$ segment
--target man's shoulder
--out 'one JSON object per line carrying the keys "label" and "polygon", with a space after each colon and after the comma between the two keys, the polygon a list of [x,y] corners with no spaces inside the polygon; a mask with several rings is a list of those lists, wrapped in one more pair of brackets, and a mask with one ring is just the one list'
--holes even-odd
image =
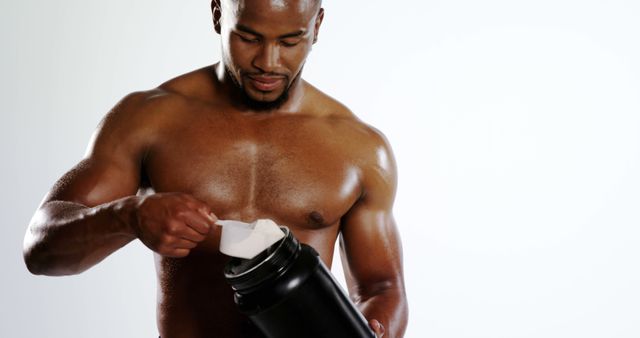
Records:
{"label": "man's shoulder", "polygon": [[141,124],[151,126],[153,121],[162,119],[167,117],[164,113],[173,110],[170,108],[180,105],[181,98],[176,94],[161,88],[155,88],[148,90],[143,90],[130,93],[123,97],[111,110],[105,117],[105,120],[113,120],[131,125]]}
{"label": "man's shoulder", "polygon": [[175,95],[191,101],[196,100],[208,102],[215,101],[215,96],[218,90],[216,85],[217,81],[215,75],[214,65],[209,65],[175,77],[161,84],[158,89],[165,91],[166,93]]}
{"label": "man's shoulder", "polygon": [[388,163],[381,163],[384,162],[393,161],[393,155],[391,147],[385,135],[379,129],[356,118],[350,121],[351,132],[349,135],[350,142],[348,143],[354,151],[354,158],[357,158],[362,165],[366,167],[378,167],[382,166],[388,169]]}
{"label": "man's shoulder", "polygon": [[390,145],[385,135],[377,128],[361,120],[352,113],[350,117],[335,117],[335,132],[334,137],[341,139],[340,143],[348,156],[350,162],[356,165],[359,169],[363,190],[368,192],[373,190],[380,191],[388,191],[390,194],[395,188],[397,172],[394,155]]}
{"label": "man's shoulder", "polygon": [[177,112],[181,111],[185,104],[183,98],[173,92],[160,88],[132,92],[122,98],[102,119],[95,131],[95,137],[111,135],[108,139],[117,139],[124,144],[149,146],[161,137],[162,133],[180,120]]}
{"label": "man's shoulder", "polygon": [[311,104],[315,113],[319,116],[324,117],[333,122],[338,126],[340,132],[348,133],[350,137],[355,138],[364,145],[377,146],[382,145],[387,143],[386,137],[380,130],[360,119],[351,109],[341,102],[311,85],[307,83],[308,88],[308,92],[312,97]]}
{"label": "man's shoulder", "polygon": [[341,102],[320,90],[316,87],[305,81],[305,96],[308,98],[307,103],[307,109],[312,110],[314,115],[322,117],[335,118],[339,118],[347,120],[352,120],[356,121],[357,119],[356,115],[345,105]]}
{"label": "man's shoulder", "polygon": [[364,191],[379,190],[388,191],[390,194],[395,188],[397,172],[394,154],[387,138],[382,131],[371,125],[361,120],[354,114],[350,112],[350,116],[339,117],[335,117],[338,135],[337,137],[341,138],[341,143],[349,156],[351,162],[357,165],[360,171]]}
{"label": "man's shoulder", "polygon": [[207,66],[175,77],[166,81],[155,88],[148,90],[143,90],[134,92],[127,95],[116,105],[110,114],[121,115],[126,115],[132,124],[137,119],[142,120],[146,124],[150,122],[149,119],[158,120],[169,118],[171,113],[181,111],[188,107],[188,105],[198,100],[205,101],[204,94],[214,92],[212,66]]}
{"label": "man's shoulder", "polygon": [[374,166],[378,166],[380,161],[383,157],[390,160],[393,158],[392,151],[388,141],[382,131],[360,119],[352,110],[342,103],[325,93],[307,83],[312,100],[313,109],[330,124],[336,138],[340,139],[343,146],[361,165],[367,167]]}

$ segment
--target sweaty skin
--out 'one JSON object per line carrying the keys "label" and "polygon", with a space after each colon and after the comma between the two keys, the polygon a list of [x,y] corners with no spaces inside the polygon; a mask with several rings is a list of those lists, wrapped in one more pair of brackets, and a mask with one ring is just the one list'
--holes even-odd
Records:
{"label": "sweaty skin", "polygon": [[[299,76],[311,46],[316,40],[323,13],[306,1],[246,0],[212,4],[215,29],[222,37],[223,61],[177,77],[152,90],[132,93],[121,100],[103,119],[93,137],[84,159],[55,183],[36,212],[25,235],[25,262],[32,273],[50,275],[74,275],[87,269],[136,238],[154,251],[158,282],[157,323],[162,338],[230,337],[262,337],[236,309],[231,291],[221,272],[228,258],[218,251],[220,228],[214,225],[217,218],[249,222],[266,217],[289,227],[301,242],[314,246],[327,266],[331,265],[335,242],[339,238],[351,297],[380,336],[401,337],[406,327],[407,311],[402,268],[401,246],[392,213],[396,184],[396,171],[393,155],[382,134],[358,120],[346,107],[310,85]],[[289,95],[281,106],[259,110],[254,103],[275,101],[288,87]]]}

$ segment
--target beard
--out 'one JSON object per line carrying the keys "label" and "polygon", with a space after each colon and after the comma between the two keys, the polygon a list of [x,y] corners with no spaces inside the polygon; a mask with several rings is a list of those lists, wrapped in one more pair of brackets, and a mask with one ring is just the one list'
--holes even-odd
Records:
{"label": "beard", "polygon": [[289,91],[291,84],[297,80],[299,73],[296,77],[291,83],[288,83],[286,87],[282,93],[275,100],[269,101],[259,101],[254,99],[248,95],[242,84],[238,81],[229,68],[225,64],[225,70],[229,78],[231,78],[233,83],[240,92],[243,103],[247,105],[250,109],[258,111],[265,111],[274,110],[280,108],[289,98]]}

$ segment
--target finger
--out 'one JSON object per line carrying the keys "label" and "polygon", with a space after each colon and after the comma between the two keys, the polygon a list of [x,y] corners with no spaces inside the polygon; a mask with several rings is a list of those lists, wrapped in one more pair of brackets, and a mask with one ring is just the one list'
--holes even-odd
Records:
{"label": "finger", "polygon": [[204,208],[199,208],[197,209],[200,214],[206,219],[208,225],[213,227],[218,220],[218,217],[207,207],[202,207]]}
{"label": "finger", "polygon": [[189,210],[181,212],[177,215],[179,219],[185,222],[187,226],[201,234],[206,236],[209,232],[212,226],[210,222],[209,218],[196,211]]}
{"label": "finger", "polygon": [[212,212],[211,208],[207,204],[191,195],[185,195],[186,199],[187,197],[189,207],[198,211],[201,215],[205,217],[210,225],[214,225],[214,224],[218,219],[216,215]]}
{"label": "finger", "polygon": [[184,257],[188,255],[192,249],[184,248],[162,247],[155,250],[153,251],[155,251],[162,256],[169,257]]}
{"label": "finger", "polygon": [[213,225],[218,221],[218,217],[214,214],[208,206],[204,205],[197,208],[198,212],[202,214],[206,219],[208,222],[208,224]]}
{"label": "finger", "polygon": [[374,331],[376,335],[377,338],[383,337],[385,332],[384,326],[377,320],[375,319],[373,319],[369,321],[369,324]]}
{"label": "finger", "polygon": [[165,250],[170,250],[176,248],[188,248],[195,247],[200,241],[195,241],[184,238],[179,235],[171,234],[165,234],[160,237],[158,242],[156,246],[160,251]]}
{"label": "finger", "polygon": [[179,258],[180,258],[188,256],[190,252],[190,249],[175,249],[171,251],[170,252],[170,253],[164,256],[170,257]]}
{"label": "finger", "polygon": [[210,224],[212,225],[216,225],[214,224],[220,219],[212,212],[210,212],[206,215],[209,220],[210,220]]}
{"label": "finger", "polygon": [[180,217],[182,218],[170,220],[165,226],[164,231],[164,235],[161,242],[168,243],[173,243],[174,240],[182,238],[198,242],[202,241],[206,236],[200,233],[195,230],[188,224],[182,219],[185,217]]}
{"label": "finger", "polygon": [[171,245],[172,249],[192,249],[196,247],[198,243],[196,242],[185,239],[176,239]]}
{"label": "finger", "polygon": [[206,235],[204,235],[196,231],[192,228],[187,225],[181,229],[177,234],[176,232],[176,236],[182,239],[191,241],[197,243],[202,242],[206,237]]}
{"label": "finger", "polygon": [[194,227],[187,223],[182,220],[174,220],[169,227],[168,231],[168,235],[173,239],[180,239],[180,238],[192,241],[197,243],[203,241],[206,237],[206,235],[199,232],[194,229]]}
{"label": "finger", "polygon": [[180,220],[173,220],[166,224],[160,237],[159,243],[166,246],[172,247],[175,242],[181,240],[186,240],[191,241],[197,243],[202,242],[206,237],[206,236],[194,230],[187,224]]}

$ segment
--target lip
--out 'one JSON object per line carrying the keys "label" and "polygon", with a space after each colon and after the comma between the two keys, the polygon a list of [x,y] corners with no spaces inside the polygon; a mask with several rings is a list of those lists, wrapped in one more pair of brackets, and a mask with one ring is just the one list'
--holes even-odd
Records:
{"label": "lip", "polygon": [[248,76],[252,85],[260,91],[266,92],[271,91],[275,89],[281,85],[284,79],[283,77],[276,77],[254,76]]}

